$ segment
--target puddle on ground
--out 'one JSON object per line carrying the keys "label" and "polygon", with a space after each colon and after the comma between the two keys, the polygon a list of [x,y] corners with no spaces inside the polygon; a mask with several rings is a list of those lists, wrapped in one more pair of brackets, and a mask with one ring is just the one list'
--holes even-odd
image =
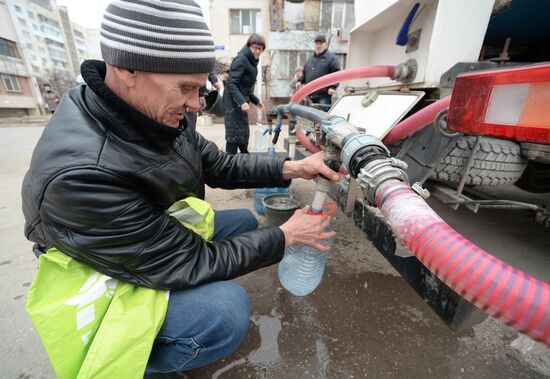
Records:
{"label": "puddle on ground", "polygon": [[278,347],[278,337],[282,327],[280,317],[274,310],[271,316],[264,316],[254,315],[251,319],[252,323],[258,327],[260,336],[260,347],[250,353],[247,357],[247,361],[253,364],[268,365],[276,363],[280,358]]}
{"label": "puddle on ground", "polygon": [[423,378],[428,375],[445,378],[481,377],[492,378],[512,377],[517,378],[535,378],[543,376],[520,362],[510,359],[504,350],[500,351],[498,347],[488,350],[481,344],[475,344],[476,336],[472,330],[460,333],[453,332],[442,322],[401,278],[386,274],[369,272],[361,274],[341,274],[342,270],[329,265],[320,285],[312,295],[297,298],[279,286],[276,266],[261,270],[236,280],[249,291],[252,314],[248,335],[238,350],[230,356],[207,367],[194,370],[189,373],[191,378],[353,378],[375,377],[396,378]]}

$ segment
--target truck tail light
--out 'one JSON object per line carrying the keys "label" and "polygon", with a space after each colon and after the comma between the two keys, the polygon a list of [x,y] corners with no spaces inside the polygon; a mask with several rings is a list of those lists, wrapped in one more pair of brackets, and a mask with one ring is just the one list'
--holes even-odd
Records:
{"label": "truck tail light", "polygon": [[514,68],[510,68],[476,72],[459,75],[454,86],[449,110],[448,125],[450,130],[479,135],[484,135],[513,140],[542,143],[550,143],[550,64],[543,64]]}

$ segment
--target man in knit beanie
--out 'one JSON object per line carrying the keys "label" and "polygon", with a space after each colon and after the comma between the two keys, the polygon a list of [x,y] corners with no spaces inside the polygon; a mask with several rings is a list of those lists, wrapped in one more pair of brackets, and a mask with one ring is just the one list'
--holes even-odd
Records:
{"label": "man in knit beanie", "polygon": [[[148,373],[186,371],[220,359],[234,351],[245,337],[249,322],[249,306],[246,290],[229,280],[282,260],[285,247],[295,243],[328,250],[320,241],[332,238],[334,233],[323,232],[330,219],[310,216],[304,211],[299,211],[281,227],[259,228],[254,215],[246,209],[212,211],[205,199],[205,185],[226,189],[288,186],[293,178],[313,179],[319,174],[338,180],[340,176],[323,164],[322,153],[294,162],[279,158],[227,154],[195,131],[196,111],[200,108],[198,91],[214,67],[214,43],[199,6],[193,0],[113,0],[107,8],[101,26],[101,49],[104,61],[83,61],[81,72],[85,82],[65,94],[36,147],[22,189],[26,238],[35,243],[34,250],[41,263],[32,288],[34,295],[42,290],[41,303],[58,300],[61,292],[73,291],[66,286],[78,273],[50,282],[44,281],[46,262],[56,263],[70,261],[96,273],[92,282],[88,281],[57,306],[47,308],[59,311],[79,298],[87,308],[70,308],[71,315],[58,314],[45,322],[46,327],[70,316],[71,321],[62,326],[78,339],[69,349],[96,347],[96,342],[85,328],[95,324],[93,300],[117,297],[117,289],[124,283],[139,289],[170,290],[169,299],[159,318],[161,322],[146,349],[141,368]],[[124,320],[135,309],[124,303],[122,317],[126,332],[115,333],[115,342],[145,343],[134,335],[148,326],[143,319],[158,310],[143,298],[139,328],[132,319]],[[42,332],[33,316],[31,298],[29,311],[59,377],[74,377],[60,374],[65,368],[70,351],[57,363],[55,355],[65,342],[47,343],[57,336],[50,328]],[[120,349],[118,355],[133,355],[139,360],[137,348]],[[107,370],[119,360],[109,355],[109,367],[94,368]],[[100,377],[135,377],[128,375],[109,375],[102,370]],[[58,270],[71,270],[72,264],[63,264]],[[97,278],[104,278],[105,292],[101,292],[101,283]]]}

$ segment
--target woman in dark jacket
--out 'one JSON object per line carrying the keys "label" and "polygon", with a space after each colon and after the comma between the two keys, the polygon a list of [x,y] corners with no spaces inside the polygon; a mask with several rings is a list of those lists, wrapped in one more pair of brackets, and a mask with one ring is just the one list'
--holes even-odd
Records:
{"label": "woman in dark jacket", "polygon": [[248,153],[249,128],[248,113],[250,109],[249,102],[253,103],[261,110],[264,108],[263,103],[253,94],[253,90],[258,71],[257,65],[261,54],[265,48],[265,42],[264,38],[257,34],[252,34],[249,38],[246,45],[241,50],[233,61],[230,68],[226,89],[223,96],[223,103],[225,111],[226,147],[226,151],[232,154],[236,154],[238,149],[243,153]]}

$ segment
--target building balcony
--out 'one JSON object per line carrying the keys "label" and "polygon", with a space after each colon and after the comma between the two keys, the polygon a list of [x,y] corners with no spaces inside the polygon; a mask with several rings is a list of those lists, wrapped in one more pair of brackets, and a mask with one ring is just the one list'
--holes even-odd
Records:
{"label": "building balcony", "polygon": [[0,94],[0,109],[4,108],[21,109],[33,109],[37,107],[36,102],[33,96],[29,95],[8,95]]}
{"label": "building balcony", "polygon": [[23,60],[11,57],[4,56],[0,55],[0,73],[13,75],[20,76],[29,76],[27,69]]}
{"label": "building balcony", "polygon": [[65,53],[66,51],[66,49],[64,45],[63,46],[59,46],[58,43],[52,43],[51,41],[47,41],[46,39],[47,49],[51,50]]}
{"label": "building balcony", "polygon": [[45,31],[42,31],[42,35],[46,41],[46,43],[48,43],[48,39],[55,42],[59,43],[64,44],[64,40],[62,34],[57,34],[47,30],[43,30]]}
{"label": "building balcony", "polygon": [[58,62],[61,63],[67,63],[68,58],[65,53],[65,55],[64,56],[58,55],[51,55],[51,60],[56,63]]}

